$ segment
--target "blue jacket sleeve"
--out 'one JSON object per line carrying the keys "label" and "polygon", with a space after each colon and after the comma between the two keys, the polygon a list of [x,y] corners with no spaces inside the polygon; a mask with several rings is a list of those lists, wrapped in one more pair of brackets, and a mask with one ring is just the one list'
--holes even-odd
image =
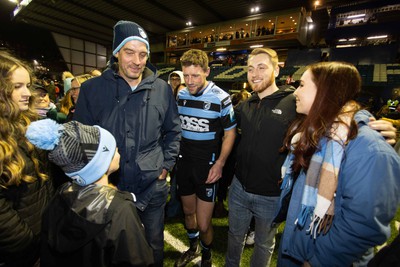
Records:
{"label": "blue jacket sleeve", "polygon": [[[333,266],[349,266],[360,257],[367,249],[383,243],[390,235],[390,223],[396,212],[399,203],[400,175],[400,158],[392,153],[391,149],[379,135],[366,127],[360,130],[359,137],[348,146],[339,176],[339,183],[335,200],[335,218],[332,227],[326,235],[320,235],[315,242],[314,256],[308,260],[312,266],[327,266],[326,264]],[[374,141],[369,143],[363,142],[366,130],[369,137],[373,136]]]}

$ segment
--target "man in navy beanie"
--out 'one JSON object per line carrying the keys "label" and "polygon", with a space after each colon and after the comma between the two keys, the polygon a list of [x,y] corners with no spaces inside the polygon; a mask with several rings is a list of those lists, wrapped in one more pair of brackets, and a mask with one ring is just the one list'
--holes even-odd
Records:
{"label": "man in navy beanie", "polygon": [[181,130],[175,99],[167,83],[159,78],[155,69],[149,62],[150,48],[148,35],[140,25],[129,21],[118,21],[114,27],[113,51],[108,68],[99,76],[87,81],[82,84],[74,116],[75,120],[88,125],[98,125],[110,131],[116,139],[118,149],[121,154],[119,174],[115,182],[120,190],[127,191],[134,193],[137,199],[136,204],[139,216],[145,228],[146,238],[153,250],[155,266],[163,266],[164,222],[164,209],[167,198],[167,186],[165,178],[174,165],[179,149]]}

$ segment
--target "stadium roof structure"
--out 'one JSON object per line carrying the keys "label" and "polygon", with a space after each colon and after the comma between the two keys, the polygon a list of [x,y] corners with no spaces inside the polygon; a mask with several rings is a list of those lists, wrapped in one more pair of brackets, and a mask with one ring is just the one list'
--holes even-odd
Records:
{"label": "stadium roof structure", "polygon": [[[332,5],[349,5],[349,0],[322,0],[317,2],[321,3],[316,6],[314,0],[282,0],[278,1],[270,0],[176,0],[134,0],[52,0],[17,0],[18,4],[11,15],[12,20],[18,23],[24,23],[58,33],[106,45],[110,45],[112,41],[113,25],[120,20],[129,20],[138,23],[147,31],[152,42],[164,42],[166,32],[186,29],[186,23],[190,21],[192,26],[204,25],[242,18],[252,15],[251,8],[259,7],[258,13],[263,13],[288,9],[298,7],[304,7],[308,10],[328,12]],[[351,1],[352,4],[360,1]]]}

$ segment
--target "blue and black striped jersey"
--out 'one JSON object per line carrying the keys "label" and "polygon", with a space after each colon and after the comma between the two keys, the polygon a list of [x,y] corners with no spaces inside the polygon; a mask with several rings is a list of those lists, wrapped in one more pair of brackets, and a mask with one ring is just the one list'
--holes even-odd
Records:
{"label": "blue and black striped jersey", "polygon": [[[236,122],[233,108],[229,94],[210,81],[205,89],[196,95],[191,95],[186,88],[180,91],[178,95],[178,110],[181,122],[182,132],[182,136],[181,151],[194,155],[205,152],[208,154],[212,153],[219,154],[220,145],[224,130],[229,130],[236,126]],[[186,147],[190,143],[189,148]]]}

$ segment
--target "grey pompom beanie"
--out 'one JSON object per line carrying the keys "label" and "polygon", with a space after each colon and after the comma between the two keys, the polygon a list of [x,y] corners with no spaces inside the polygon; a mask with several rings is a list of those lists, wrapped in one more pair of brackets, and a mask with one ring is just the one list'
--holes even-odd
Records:
{"label": "grey pompom beanie", "polygon": [[116,141],[112,134],[106,130],[98,126],[90,126],[84,125],[76,121],[72,121],[61,125],[50,119],[36,121],[31,123],[28,128],[26,134],[27,139],[33,144],[38,147],[50,151],[48,155],[49,160],[57,165],[76,183],[83,186],[93,183],[100,179],[107,171],[115,154],[116,148]]}

